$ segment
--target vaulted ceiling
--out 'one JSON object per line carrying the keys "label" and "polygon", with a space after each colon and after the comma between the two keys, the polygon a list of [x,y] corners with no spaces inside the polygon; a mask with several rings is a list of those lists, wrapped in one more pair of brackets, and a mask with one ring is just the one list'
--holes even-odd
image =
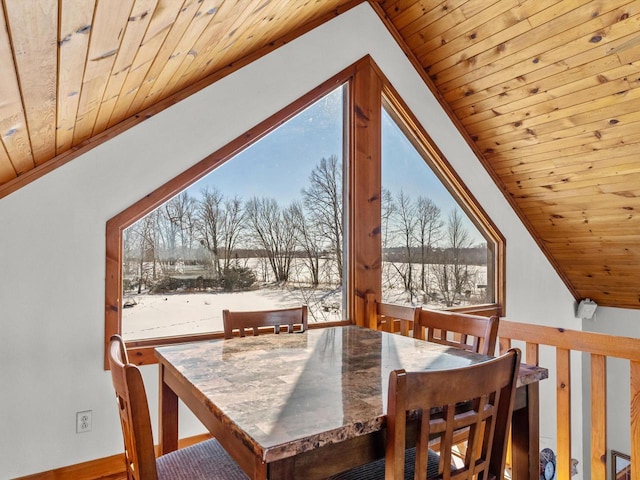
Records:
{"label": "vaulted ceiling", "polygon": [[[593,298],[598,304],[640,309],[640,0],[369,0],[406,51],[526,225],[576,298]],[[0,19],[0,199],[84,151],[218,78],[360,2],[351,0],[2,0]]]}

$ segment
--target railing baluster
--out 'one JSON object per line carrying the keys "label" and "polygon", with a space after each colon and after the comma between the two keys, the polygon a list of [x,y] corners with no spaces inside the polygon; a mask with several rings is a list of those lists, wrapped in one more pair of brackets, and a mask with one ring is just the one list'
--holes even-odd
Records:
{"label": "railing baluster", "polygon": [[511,349],[511,339],[509,338],[500,337],[498,342],[499,346],[499,350],[500,354],[504,354],[510,347]]}
{"label": "railing baluster", "polygon": [[571,476],[571,393],[570,370],[570,350],[557,347],[556,352],[557,397],[557,476],[558,480],[569,480]]}
{"label": "railing baluster", "polygon": [[534,365],[539,366],[539,345],[536,343],[526,342],[526,363],[530,365]]}
{"label": "railing baluster", "polygon": [[601,434],[606,431],[606,425],[607,419],[606,410],[607,406],[606,397],[606,387],[607,383],[606,374],[606,357],[602,355],[591,355],[591,480],[606,480],[607,452],[607,444],[606,435]]}
{"label": "railing baluster", "polygon": [[640,478],[640,361],[630,361],[630,402],[631,420],[630,424],[631,428],[631,450],[630,454],[631,460],[631,478],[637,479]]}

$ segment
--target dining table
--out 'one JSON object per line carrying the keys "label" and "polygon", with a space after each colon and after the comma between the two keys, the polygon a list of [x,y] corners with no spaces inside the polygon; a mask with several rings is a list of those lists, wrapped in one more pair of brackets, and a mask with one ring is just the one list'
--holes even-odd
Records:
{"label": "dining table", "polygon": [[[485,361],[490,357],[396,334],[350,325],[310,329],[303,332],[272,334],[178,344],[156,348],[160,374],[159,403],[159,450],[164,454],[176,449],[178,442],[178,400],[182,401],[208,429],[252,480],[322,479],[339,472],[385,456],[384,431],[389,373],[393,370],[420,371],[459,368]],[[522,364],[519,372],[512,426],[512,479],[539,479],[539,417],[538,382],[547,377],[547,369]]]}

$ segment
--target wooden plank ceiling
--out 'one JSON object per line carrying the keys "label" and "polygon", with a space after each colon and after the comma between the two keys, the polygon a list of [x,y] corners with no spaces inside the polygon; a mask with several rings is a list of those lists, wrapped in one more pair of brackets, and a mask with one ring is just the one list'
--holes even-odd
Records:
{"label": "wooden plank ceiling", "polygon": [[380,4],[476,148],[478,154],[578,299],[589,297],[601,305],[640,308],[640,43],[640,0],[472,0],[428,1],[386,0]]}
{"label": "wooden plank ceiling", "polygon": [[[640,308],[640,49],[640,0],[373,0],[369,1],[425,73],[426,83],[436,92],[489,171],[577,298],[591,298],[601,305]],[[140,113],[189,92],[193,86],[273,48],[303,31],[360,2],[349,0],[2,0],[0,19],[0,199],[103,137],[116,134]]]}

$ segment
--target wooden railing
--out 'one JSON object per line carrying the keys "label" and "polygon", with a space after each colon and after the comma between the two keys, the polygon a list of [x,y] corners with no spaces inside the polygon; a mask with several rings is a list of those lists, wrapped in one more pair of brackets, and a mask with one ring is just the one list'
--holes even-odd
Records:
{"label": "wooden railing", "polygon": [[607,404],[606,400],[607,384],[606,365],[608,356],[629,360],[630,366],[630,376],[631,478],[640,479],[640,339],[616,336],[500,320],[498,333],[500,351],[504,352],[511,346],[512,340],[526,343],[523,353],[525,363],[539,365],[539,345],[555,347],[556,366],[540,365],[556,372],[557,446],[557,480],[569,480],[571,476],[571,375],[570,354],[572,350],[590,355],[591,374],[590,379],[591,415],[590,461],[591,473],[590,478],[594,480],[605,480],[607,476]]}

